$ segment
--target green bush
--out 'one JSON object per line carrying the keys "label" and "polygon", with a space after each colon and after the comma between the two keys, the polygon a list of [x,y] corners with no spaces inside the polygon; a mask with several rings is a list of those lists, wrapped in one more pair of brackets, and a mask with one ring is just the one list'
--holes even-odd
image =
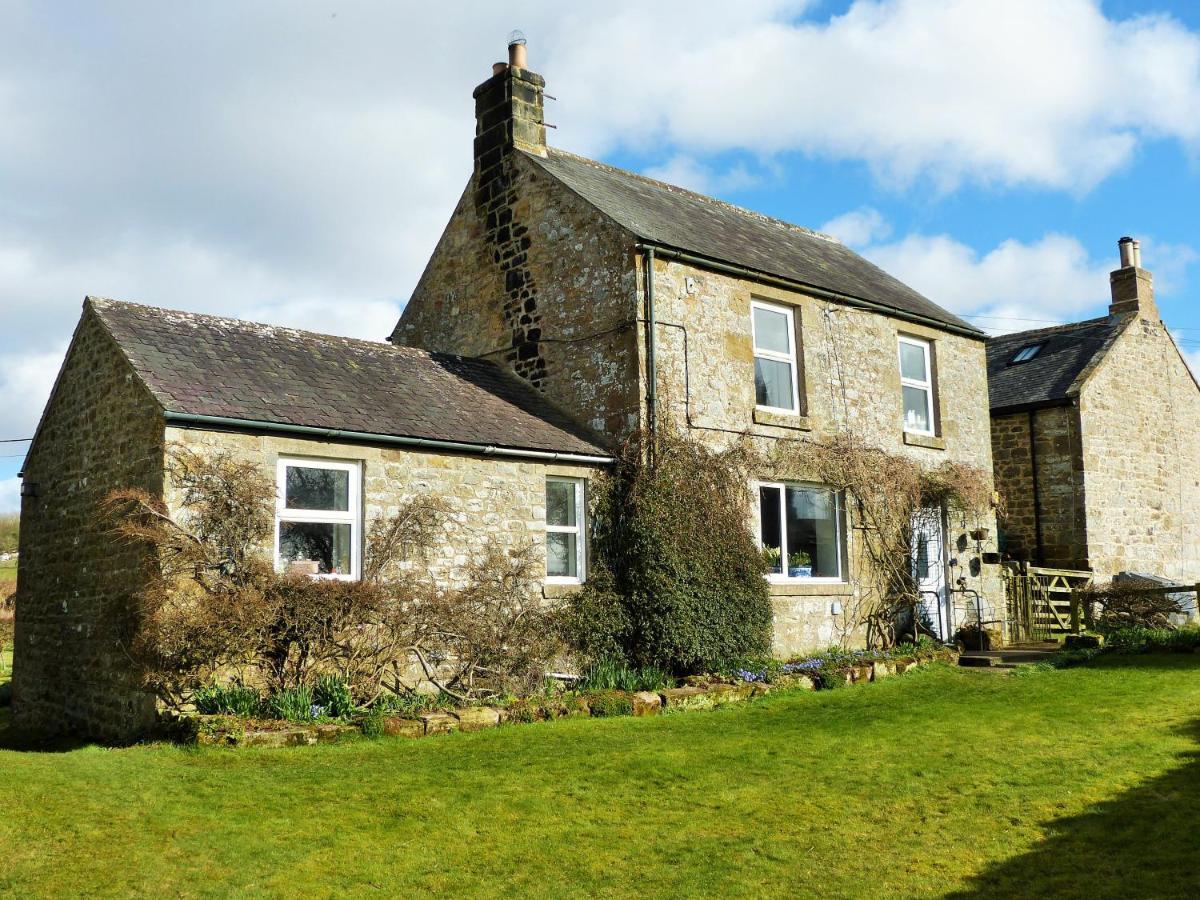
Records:
{"label": "green bush", "polygon": [[1117,652],[1135,653],[1156,652],[1195,652],[1200,646],[1200,628],[1193,626],[1176,629],[1135,626],[1127,628],[1116,629],[1108,633],[1105,640],[1105,648]]}
{"label": "green bush", "polygon": [[311,690],[306,684],[297,687],[279,691],[271,695],[264,703],[264,711],[269,717],[295,722],[306,722],[316,718]]}
{"label": "green bush", "polygon": [[326,675],[319,678],[313,687],[312,698],[313,704],[324,709],[326,715],[335,718],[347,718],[354,712],[354,705],[349,686],[341,676],[331,675]]}
{"label": "green bush", "polygon": [[632,699],[626,694],[615,691],[600,691],[587,694],[584,698],[593,717],[615,717],[632,715],[633,709]]}
{"label": "green bush", "polygon": [[769,652],[772,622],[765,561],[747,526],[750,508],[748,452],[740,445],[718,453],[665,427],[652,447],[637,448],[614,475],[597,484],[594,546],[596,565],[587,587],[575,596],[566,616],[568,639],[585,654],[606,655],[616,650],[635,667],[658,667],[677,674],[710,671],[728,662]]}
{"label": "green bush", "polygon": [[387,716],[397,716],[403,718],[414,718],[418,715],[434,711],[445,706],[454,705],[453,698],[410,691],[402,694],[383,694],[372,704],[371,709]]}
{"label": "green bush", "polygon": [[228,685],[214,684],[202,687],[193,694],[193,702],[198,712],[209,715],[231,715],[243,717],[253,717],[259,715],[262,707],[262,700],[257,690],[235,683]]}

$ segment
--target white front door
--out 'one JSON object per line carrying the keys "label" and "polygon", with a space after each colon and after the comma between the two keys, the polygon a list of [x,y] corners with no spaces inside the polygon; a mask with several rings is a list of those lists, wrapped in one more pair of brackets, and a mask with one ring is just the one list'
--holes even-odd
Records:
{"label": "white front door", "polygon": [[922,624],[943,641],[948,641],[953,631],[953,626],[947,588],[945,534],[942,509],[926,508],[914,513],[912,553],[913,575],[921,599],[917,614],[924,620]]}

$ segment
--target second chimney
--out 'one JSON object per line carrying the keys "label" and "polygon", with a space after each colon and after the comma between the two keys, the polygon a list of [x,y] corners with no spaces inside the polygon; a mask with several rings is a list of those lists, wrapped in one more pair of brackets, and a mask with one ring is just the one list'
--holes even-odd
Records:
{"label": "second chimney", "polygon": [[1110,274],[1111,303],[1109,309],[1110,317],[1132,312],[1141,318],[1157,322],[1159,316],[1154,298],[1152,276],[1150,272],[1141,268],[1140,245],[1137,240],[1127,236],[1121,238],[1118,243],[1121,267]]}

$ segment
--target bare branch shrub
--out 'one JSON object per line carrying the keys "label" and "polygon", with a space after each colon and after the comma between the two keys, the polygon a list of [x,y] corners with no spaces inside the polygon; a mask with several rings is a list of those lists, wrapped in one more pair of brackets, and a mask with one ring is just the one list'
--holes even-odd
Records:
{"label": "bare branch shrub", "polygon": [[[1133,627],[1160,628],[1169,629],[1174,627],[1171,616],[1180,612],[1179,603],[1170,595],[1145,593],[1146,588],[1159,585],[1129,583],[1110,583],[1092,586],[1080,593],[1080,600],[1090,609],[1096,628],[1103,632]],[[1190,588],[1180,588],[1184,592]]]}
{"label": "bare branch shrub", "polygon": [[856,598],[844,604],[843,638],[865,628],[868,647],[887,646],[897,641],[896,623],[909,621],[915,631],[921,629],[920,598],[913,574],[914,533],[923,516],[941,516],[944,507],[967,519],[982,520],[992,506],[991,480],[986,472],[960,463],[945,463],[927,470],[912,458],[869,446],[853,434],[843,433],[826,440],[812,440],[776,446],[765,463],[774,477],[816,481],[843,493],[858,540],[857,568],[852,577],[860,589]]}
{"label": "bare branch shrub", "polygon": [[136,597],[135,624],[128,648],[147,685],[171,706],[179,706],[198,687],[218,675],[239,674],[277,691],[309,684],[324,673],[341,675],[359,703],[371,702],[384,688],[402,689],[409,658],[417,658],[438,686],[463,698],[540,685],[547,662],[559,652],[552,610],[543,608],[533,590],[536,571],[531,548],[507,555],[489,541],[470,568],[465,587],[437,592],[420,562],[442,528],[447,510],[441,500],[425,497],[410,498],[392,515],[370,523],[361,582],[275,573],[268,552],[274,525],[275,486],[256,465],[222,452],[207,454],[173,446],[167,468],[178,494],[178,513],[160,498],[136,489],[111,494],[105,505],[120,539],[144,544],[153,551],[154,567],[146,587]]}

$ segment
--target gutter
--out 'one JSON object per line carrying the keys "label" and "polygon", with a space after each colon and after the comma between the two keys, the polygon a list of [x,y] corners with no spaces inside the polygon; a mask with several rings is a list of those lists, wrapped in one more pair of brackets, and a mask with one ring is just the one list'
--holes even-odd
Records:
{"label": "gutter", "polygon": [[212,430],[238,430],[261,431],[337,440],[419,448],[479,455],[562,462],[606,465],[615,462],[614,457],[563,452],[531,450],[434,439],[380,434],[207,415],[184,413],[164,410],[163,417],[167,423],[184,427]]}
{"label": "gutter", "polygon": [[753,269],[723,262],[660,245],[639,242],[636,248],[651,254],[656,253],[663,258],[670,259],[754,281],[830,300],[841,304],[877,312],[892,317],[985,342],[987,336],[982,332],[969,327],[955,325],[916,313],[896,309],[886,305],[791,279],[772,275]]}
{"label": "gutter", "polygon": [[647,361],[646,365],[647,381],[647,420],[649,433],[653,439],[655,433],[657,397],[656,384],[656,317],[654,301],[654,278],[655,246],[643,247],[645,254],[644,283],[647,327]]}

